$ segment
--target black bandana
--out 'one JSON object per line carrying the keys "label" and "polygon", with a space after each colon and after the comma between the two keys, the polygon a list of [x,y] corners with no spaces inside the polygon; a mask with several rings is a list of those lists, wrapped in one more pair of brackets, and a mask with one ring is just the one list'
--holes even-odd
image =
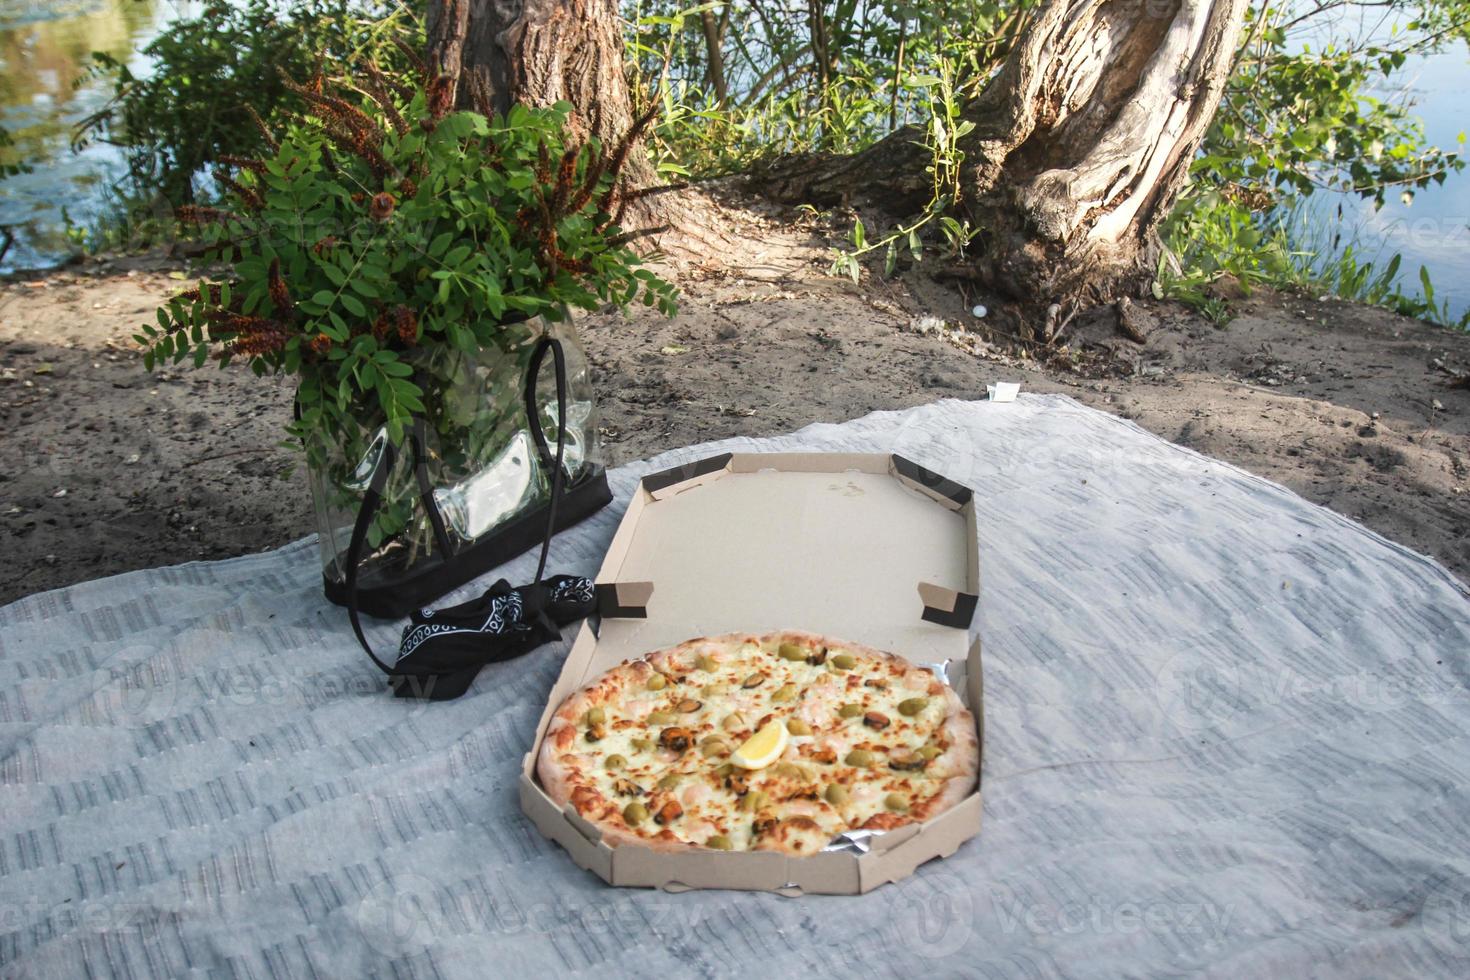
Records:
{"label": "black bandana", "polygon": [[480,597],[453,607],[415,611],[403,632],[398,655],[389,673],[389,685],[395,696],[447,701],[464,693],[485,664],[512,659],[560,635],[560,627],[590,614],[595,605],[593,583],[586,577],[559,575],[538,583],[512,588],[506,580],[498,581]]}

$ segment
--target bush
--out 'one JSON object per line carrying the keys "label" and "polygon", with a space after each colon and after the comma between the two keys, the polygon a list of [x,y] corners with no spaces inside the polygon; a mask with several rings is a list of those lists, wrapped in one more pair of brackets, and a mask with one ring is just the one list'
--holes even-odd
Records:
{"label": "bush", "polygon": [[253,113],[274,124],[306,107],[288,88],[283,77],[307,77],[323,61],[330,64],[374,65],[391,77],[406,75],[410,60],[400,45],[416,50],[424,44],[419,19],[407,8],[390,0],[296,0],[285,7],[267,0],[207,0],[197,17],[175,21],[143,50],[155,63],[147,78],[136,77],[123,63],[101,52],[93,55],[97,70],[115,75],[114,96],[105,108],[82,124],[82,139],[101,138],[125,148],[134,195],[162,195],[174,203],[195,201],[201,174],[228,155],[254,156],[266,150]]}
{"label": "bush", "polygon": [[[148,347],[145,364],[246,360],[257,374],[284,373],[298,376],[297,417],[290,427],[318,471],[329,453],[340,463],[331,482],[344,488],[380,424],[397,444],[414,417],[425,419],[446,445],[468,445],[498,430],[495,417],[458,411],[450,398],[466,357],[507,345],[507,334],[528,318],[562,319],[566,308],[641,302],[673,313],[673,288],[643,267],[614,222],[621,201],[616,177],[638,127],[618,147],[569,143],[564,129],[570,105],[534,110],[515,105],[505,118],[449,111],[448,86],[400,87],[369,69],[358,76],[367,94],[321,84],[286,87],[311,110],[262,161],[240,160],[238,179],[225,177],[230,209],[191,205],[179,209],[179,220],[200,226],[207,266],[227,265],[230,272],[174,298],[136,338]],[[411,508],[407,499],[380,512],[372,544],[403,531]]]}

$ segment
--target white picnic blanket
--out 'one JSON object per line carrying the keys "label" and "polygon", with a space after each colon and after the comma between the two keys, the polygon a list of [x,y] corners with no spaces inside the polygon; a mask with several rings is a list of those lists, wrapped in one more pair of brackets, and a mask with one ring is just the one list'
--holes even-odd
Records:
{"label": "white picnic blanket", "polygon": [[[769,439],[739,439],[684,449],[612,473],[618,502],[555,542],[553,570],[594,573],[639,474],[725,449],[896,451],[975,488],[979,519],[985,683],[984,830],[957,853],[865,897],[796,897],[730,892],[672,894],[609,888],[539,836],[517,807],[516,776],[565,646],[486,669],[465,699],[434,705],[392,700],[351,637],[344,612],[322,599],[313,539],[233,560],[136,572],[27,598],[0,610],[0,976],[642,977],[1099,976],[1470,975],[1470,601],[1442,567],[1278,487],[1059,396],[1027,396],[1010,405],[947,401]],[[530,555],[502,571],[517,582],[534,571]],[[399,626],[380,624],[374,639],[390,647]]]}

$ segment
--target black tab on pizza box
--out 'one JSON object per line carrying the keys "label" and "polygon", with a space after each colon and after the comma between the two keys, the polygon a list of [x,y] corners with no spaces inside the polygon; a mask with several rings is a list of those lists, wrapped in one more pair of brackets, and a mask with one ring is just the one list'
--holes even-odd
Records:
{"label": "black tab on pizza box", "polygon": [[923,604],[922,620],[940,625],[968,630],[978,606],[978,596],[921,581],[917,588]]}
{"label": "black tab on pizza box", "polygon": [[598,615],[603,618],[642,619],[647,618],[647,604],[653,592],[653,582],[616,582],[612,583],[597,583],[595,587]]}
{"label": "black tab on pizza box", "polygon": [[641,484],[644,490],[651,494],[667,488],[717,471],[726,467],[732,458],[732,453],[723,453],[686,464],[682,464],[642,477]]}
{"label": "black tab on pizza box", "polygon": [[972,491],[961,484],[895,453],[890,456],[895,472],[908,481],[940,497],[948,500],[958,507],[962,507],[972,499]]}

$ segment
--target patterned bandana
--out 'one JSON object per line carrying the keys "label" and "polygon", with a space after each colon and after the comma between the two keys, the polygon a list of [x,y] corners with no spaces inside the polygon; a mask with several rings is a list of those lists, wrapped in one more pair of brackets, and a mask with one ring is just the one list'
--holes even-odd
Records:
{"label": "patterned bandana", "polygon": [[437,610],[423,609],[412,614],[410,624],[404,629],[398,656],[388,677],[394,696],[446,701],[464,694],[483,665],[514,658],[547,641],[560,636],[560,627],[590,614],[596,605],[593,583],[586,577],[561,575],[530,585],[513,588],[502,579],[479,597],[457,606]]}

